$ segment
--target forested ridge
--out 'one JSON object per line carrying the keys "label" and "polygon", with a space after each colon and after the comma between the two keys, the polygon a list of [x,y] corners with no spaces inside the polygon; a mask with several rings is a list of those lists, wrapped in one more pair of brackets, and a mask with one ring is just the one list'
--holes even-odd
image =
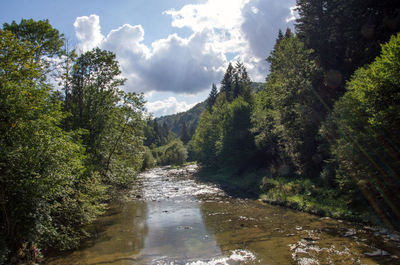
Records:
{"label": "forested ridge", "polygon": [[154,119],[145,115],[144,100],[142,94],[128,93],[123,90],[125,82],[114,53],[97,48],[80,54],[69,48],[64,36],[46,20],[22,19],[20,23],[4,23],[0,31],[0,228],[0,264],[34,264],[42,261],[45,252],[74,249],[89,235],[86,227],[105,211],[107,204],[124,189],[133,185],[138,172],[159,165],[181,166],[188,161],[197,161],[201,167],[198,178],[220,183],[222,187],[238,195],[258,197],[267,202],[279,204],[322,215],[374,223],[393,229],[400,229],[400,141],[398,134],[400,127],[400,3],[394,1],[328,0],[297,0],[298,17],[295,30],[278,31],[275,45],[267,60],[270,68],[265,83],[252,83],[243,62],[229,63],[220,85],[212,84],[209,98],[191,111],[170,117]]}

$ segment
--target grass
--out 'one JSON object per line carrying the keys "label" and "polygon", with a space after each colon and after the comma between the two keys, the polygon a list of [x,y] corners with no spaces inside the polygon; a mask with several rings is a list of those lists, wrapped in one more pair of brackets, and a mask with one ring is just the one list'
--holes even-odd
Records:
{"label": "grass", "polygon": [[349,220],[375,222],[372,216],[366,212],[362,213],[355,212],[340,195],[339,192],[333,189],[317,185],[308,179],[295,179],[279,177],[280,178],[268,178],[264,177],[261,184],[260,199],[265,202],[284,206],[322,216],[327,216],[335,218],[340,218]]}
{"label": "grass", "polygon": [[270,175],[266,170],[257,170],[245,172],[239,172],[234,168],[229,168],[215,169],[202,167],[197,174],[197,177],[202,180],[218,184],[222,189],[232,196],[244,198],[258,198],[267,203],[283,206],[321,216],[326,216],[360,222],[378,223],[372,212],[365,211],[359,212],[350,207],[338,191],[315,183],[308,179],[283,177],[262,177]]}

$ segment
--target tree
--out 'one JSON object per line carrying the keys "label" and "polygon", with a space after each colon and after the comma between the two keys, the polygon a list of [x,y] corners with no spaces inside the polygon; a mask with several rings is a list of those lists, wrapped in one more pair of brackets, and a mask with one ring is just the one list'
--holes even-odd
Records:
{"label": "tree", "polygon": [[270,149],[265,154],[276,154],[275,163],[291,167],[292,171],[300,175],[318,176],[321,159],[318,159],[317,148],[318,144],[316,140],[319,125],[323,119],[327,110],[325,107],[324,96],[320,89],[322,75],[319,68],[311,58],[312,50],[307,50],[301,41],[289,31],[285,36],[278,40],[268,60],[270,64],[270,74],[267,79],[267,84],[264,92],[258,94],[256,102],[256,111],[253,117],[253,131],[257,134],[256,138],[258,143]]}
{"label": "tree", "polygon": [[233,87],[232,95],[232,99],[238,98],[240,96],[248,102],[252,100],[251,90],[250,86],[251,82],[244,64],[238,61],[235,66],[234,70],[233,81],[232,87]]}
{"label": "tree", "polygon": [[42,67],[42,74],[36,78],[46,78],[50,72],[56,69],[57,62],[51,59],[59,57],[64,54],[62,47],[64,44],[64,35],[60,34],[58,30],[52,27],[48,20],[43,20],[35,21],[32,19],[22,19],[18,25],[14,20],[11,24],[5,23],[3,25],[3,29],[6,30],[11,31],[20,42],[28,42],[31,44],[31,48],[33,52],[33,58],[37,64]]}
{"label": "tree", "polygon": [[221,80],[221,85],[220,92],[225,94],[225,96],[230,102],[232,99],[233,87],[232,87],[234,71],[233,67],[231,63],[230,62],[225,73],[222,82]]}
{"label": "tree", "polygon": [[182,142],[185,144],[190,140],[189,132],[188,131],[188,127],[187,129],[186,124],[184,121],[181,129],[180,137]]}
{"label": "tree", "polygon": [[212,109],[212,113],[206,109],[203,112],[201,116],[195,133],[193,137],[193,148],[197,161],[207,166],[214,167],[218,167],[220,163],[219,162],[220,154],[222,150],[222,146],[223,124],[227,106],[226,102],[225,93],[221,93],[218,97]]}
{"label": "tree", "polygon": [[250,162],[252,157],[252,153],[254,148],[254,140],[250,130],[251,126],[251,122],[250,118],[252,109],[249,103],[245,101],[242,97],[238,97],[228,104],[224,115],[222,136],[220,140],[222,143],[222,148],[219,161],[224,161],[225,166],[232,166],[240,168],[243,167],[245,168],[250,166]]}
{"label": "tree", "polygon": [[213,82],[212,87],[212,89],[211,90],[208,98],[207,99],[207,107],[208,111],[212,111],[212,107],[214,104],[216,100],[218,94],[218,90],[215,84]]}
{"label": "tree", "polygon": [[391,227],[395,219],[400,220],[400,197],[398,192],[400,188],[399,176],[400,168],[400,155],[399,151],[400,143],[397,133],[400,128],[400,121],[398,113],[400,113],[400,34],[392,37],[389,43],[382,46],[381,56],[369,65],[356,71],[347,86],[347,90],[343,97],[336,102],[333,113],[322,129],[322,133],[331,144],[331,152],[332,158],[328,166],[333,164],[336,169],[336,181],[350,204],[359,205],[364,198],[387,226]]}
{"label": "tree", "polygon": [[61,103],[53,93],[50,86],[42,81],[39,77],[43,74],[43,68],[35,59],[35,50],[29,42],[20,40],[7,30],[0,30],[0,132],[0,187],[1,213],[0,226],[2,227],[0,243],[1,247],[0,261],[5,263],[8,256],[15,256],[18,249],[22,254],[19,258],[21,263],[37,262],[38,256],[31,257],[25,251],[42,249],[50,246],[63,249],[75,246],[83,234],[82,226],[88,223],[99,213],[101,205],[95,204],[101,193],[101,187],[94,187],[95,178],[85,179],[83,160],[83,148],[77,140],[78,136],[75,132],[66,132],[61,129],[60,125],[64,115],[61,109]]}
{"label": "tree", "polygon": [[300,18],[297,21],[296,28],[300,39],[305,43],[306,47],[314,50],[317,61],[324,70],[326,77],[326,83],[336,90],[335,100],[344,93],[344,84],[357,68],[371,62],[379,53],[380,48],[380,44],[386,42],[392,35],[400,30],[400,25],[398,21],[400,6],[399,2],[388,0],[379,1],[367,0],[337,0],[333,1],[323,0],[297,0],[297,5]]}
{"label": "tree", "polygon": [[[101,174],[105,183],[119,186],[123,186],[133,179],[134,174],[140,167],[139,157],[143,153],[141,133],[142,124],[143,98],[133,93],[125,93],[118,88],[123,85],[125,80],[118,77],[121,71],[113,53],[98,48],[87,52],[78,57],[72,72],[71,93],[66,99],[65,105],[72,114],[71,118],[66,124],[68,130],[81,130],[83,134],[83,143],[87,149],[88,163]],[[126,163],[127,157],[131,163]]]}

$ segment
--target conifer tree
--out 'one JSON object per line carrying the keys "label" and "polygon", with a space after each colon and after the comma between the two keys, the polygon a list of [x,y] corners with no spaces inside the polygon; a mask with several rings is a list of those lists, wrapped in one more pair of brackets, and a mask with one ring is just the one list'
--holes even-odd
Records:
{"label": "conifer tree", "polygon": [[186,124],[186,122],[183,122],[183,124],[181,130],[180,137],[182,142],[185,144],[190,140],[190,138]]}
{"label": "conifer tree", "polygon": [[225,94],[228,101],[231,101],[232,99],[232,89],[233,89],[232,85],[233,81],[234,69],[231,63],[229,63],[228,67],[221,82],[221,87],[220,92]]}
{"label": "conifer tree", "polygon": [[207,108],[211,113],[212,111],[212,107],[214,104],[216,100],[218,94],[218,90],[215,84],[213,82],[212,87],[212,88],[210,92],[209,96],[207,100]]}

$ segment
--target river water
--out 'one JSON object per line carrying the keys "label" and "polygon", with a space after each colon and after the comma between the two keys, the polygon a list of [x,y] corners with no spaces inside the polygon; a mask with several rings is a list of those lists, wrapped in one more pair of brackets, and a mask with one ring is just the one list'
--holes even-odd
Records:
{"label": "river water", "polygon": [[356,225],[339,220],[324,218],[276,206],[272,206],[258,201],[233,198],[227,195],[215,185],[198,182],[193,175],[198,168],[194,165],[180,169],[156,168],[139,175],[137,185],[127,195],[127,200],[112,205],[106,215],[102,216],[91,228],[93,237],[83,243],[80,249],[48,259],[48,264],[189,264],[197,265],[208,264],[385,264],[400,264],[400,236],[375,227]]}

